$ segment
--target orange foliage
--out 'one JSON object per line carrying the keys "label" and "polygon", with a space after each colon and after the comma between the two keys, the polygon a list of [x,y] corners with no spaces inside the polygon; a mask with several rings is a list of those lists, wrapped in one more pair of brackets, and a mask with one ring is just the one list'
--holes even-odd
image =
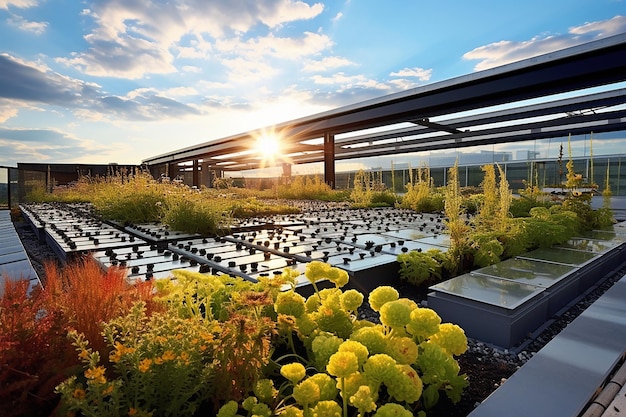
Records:
{"label": "orange foliage", "polygon": [[102,323],[106,322],[113,318],[126,314],[134,303],[138,301],[145,301],[149,312],[155,308],[152,298],[153,288],[151,282],[142,282],[132,285],[126,281],[126,270],[112,267],[104,271],[94,259],[87,257],[68,265],[62,270],[52,263],[48,263],[45,267],[46,273],[46,291],[50,305],[63,312],[68,326],[84,334],[90,342],[93,349],[103,353],[106,345],[102,335]]}
{"label": "orange foliage", "polygon": [[25,280],[13,280],[5,278],[3,294],[0,298],[0,402],[3,406],[2,416],[48,416],[56,406],[58,398],[53,389],[72,373],[72,368],[80,365],[73,346],[66,336],[70,328],[85,334],[93,349],[99,351],[102,358],[109,358],[108,349],[101,334],[103,323],[121,315],[126,315],[137,300],[146,302],[148,312],[155,311],[156,305],[152,299],[153,287],[151,282],[143,282],[133,285],[127,283],[124,269],[110,268],[105,272],[93,258],[84,258],[61,269],[54,263],[46,264],[46,283],[45,290],[38,287],[29,293],[29,282]]}
{"label": "orange foliage", "polygon": [[3,295],[0,299],[0,404],[3,404],[3,415],[8,417],[17,416],[48,416],[58,400],[54,393],[54,387],[67,377],[66,370],[78,363],[72,347],[66,336],[67,332],[62,314],[49,308],[45,302],[45,297],[40,288],[36,288],[29,294],[29,281],[23,280],[13,281],[9,278],[5,278]]}

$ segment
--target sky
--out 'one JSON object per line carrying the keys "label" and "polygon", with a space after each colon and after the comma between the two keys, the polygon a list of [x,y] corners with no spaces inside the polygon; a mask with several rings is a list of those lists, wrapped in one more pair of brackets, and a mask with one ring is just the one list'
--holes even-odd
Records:
{"label": "sky", "polygon": [[527,0],[522,2],[478,0],[425,1],[421,0],[339,0],[335,1],[247,0],[0,0],[0,165],[14,166],[18,163],[102,163],[139,164],[144,159],[184,147],[279,123],[486,69],[605,37],[626,32],[626,0]]}

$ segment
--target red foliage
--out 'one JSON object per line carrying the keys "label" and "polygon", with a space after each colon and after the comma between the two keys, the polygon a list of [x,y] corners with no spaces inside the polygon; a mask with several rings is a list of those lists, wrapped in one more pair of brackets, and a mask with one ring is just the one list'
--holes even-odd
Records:
{"label": "red foliage", "polygon": [[28,295],[29,282],[25,280],[15,281],[5,279],[3,296],[0,300],[0,404],[3,404],[3,416],[48,416],[58,401],[53,388],[67,377],[67,370],[78,363],[75,352],[66,337],[67,333],[63,316],[60,312],[47,308],[44,295],[40,288],[35,289]]}
{"label": "red foliage", "polygon": [[105,272],[93,258],[85,258],[61,269],[52,263],[46,265],[46,289],[36,288],[29,294],[29,281],[5,279],[3,295],[0,299],[0,403],[3,407],[2,415],[7,417],[20,416],[49,416],[58,403],[58,397],[54,392],[54,387],[75,372],[80,372],[80,365],[75,349],[67,338],[67,331],[71,328],[85,334],[94,350],[98,350],[105,361],[108,357],[108,350],[101,332],[103,323],[121,315],[125,315],[136,301],[142,300],[146,302],[148,311],[152,311],[157,307],[152,300],[153,288],[151,282],[143,282],[133,286],[127,282],[124,270],[111,268]]}
{"label": "red foliage", "polygon": [[68,327],[72,328],[85,335],[93,349],[105,354],[100,356],[107,359],[106,345],[102,335],[102,323],[106,322],[115,317],[126,314],[135,302],[142,300],[147,303],[149,311],[155,307],[151,301],[153,288],[151,282],[142,282],[132,285],[127,282],[125,269],[111,268],[105,271],[100,266],[93,258],[84,258],[60,270],[54,263],[46,264],[46,292],[48,296],[48,303],[56,309],[63,312]]}

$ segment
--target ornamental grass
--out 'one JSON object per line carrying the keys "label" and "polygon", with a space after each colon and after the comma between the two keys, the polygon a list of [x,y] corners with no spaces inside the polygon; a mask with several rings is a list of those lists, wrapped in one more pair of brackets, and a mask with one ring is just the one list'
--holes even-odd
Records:
{"label": "ornamental grass", "polygon": [[59,398],[54,392],[54,387],[74,372],[80,363],[67,336],[70,330],[88,336],[92,346],[105,354],[107,347],[102,335],[102,324],[130,310],[136,302],[142,301],[153,307],[151,282],[132,286],[126,282],[124,271],[112,268],[104,272],[93,259],[82,259],[62,269],[51,263],[46,265],[47,280],[45,290],[40,287],[29,290],[29,282],[24,280],[12,281],[8,276],[4,282],[4,293],[0,301],[0,403],[7,405],[2,412],[7,416],[48,416],[58,403]]}

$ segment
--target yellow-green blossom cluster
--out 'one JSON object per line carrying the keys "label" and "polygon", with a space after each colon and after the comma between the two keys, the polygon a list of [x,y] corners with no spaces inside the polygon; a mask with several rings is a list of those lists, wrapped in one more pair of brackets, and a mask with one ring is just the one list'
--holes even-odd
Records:
{"label": "yellow-green blossom cluster", "polygon": [[341,288],[348,283],[349,279],[348,273],[342,269],[333,267],[326,263],[318,261],[314,261],[307,264],[305,272],[305,276],[312,284],[322,280],[326,279],[334,283],[337,288]]}
{"label": "yellow-green blossom cluster", "polygon": [[[110,347],[110,369],[99,363],[99,356],[87,349],[86,340],[78,344],[79,355],[86,364],[81,384],[76,376],[58,387],[70,411],[89,415],[96,394],[100,399],[115,398],[116,415],[162,415],[165,402],[180,415],[194,415],[214,391],[248,377],[249,383],[234,400],[211,404],[219,409],[217,417],[237,417],[241,415],[294,417],[358,415],[362,417],[409,416],[435,404],[441,391],[457,402],[467,381],[454,357],[467,351],[467,340],[460,326],[442,322],[436,312],[400,296],[397,290],[389,286],[380,287],[370,292],[367,302],[380,316],[380,324],[358,319],[356,314],[364,300],[364,295],[355,289],[342,290],[348,282],[348,272],[317,261],[307,264],[305,276],[312,284],[328,279],[335,287],[320,290],[313,284],[315,293],[306,298],[283,285],[296,274],[285,270],[285,279],[265,280],[253,284],[229,277],[200,277],[198,273],[182,272],[176,274],[176,283],[165,281],[157,286],[167,311],[149,316],[139,304],[130,315],[105,323],[104,332]],[[256,343],[266,351],[275,351],[268,346],[269,340],[283,342],[291,352],[276,359],[277,368],[260,361],[257,374],[235,374],[237,367],[256,360],[248,349]],[[237,364],[219,362],[229,356],[239,360]],[[227,384],[215,384],[215,380],[226,381],[231,372],[233,380]],[[228,349],[223,348],[227,340],[233,340]]]}
{"label": "yellow-green blossom cluster", "polygon": [[[453,356],[463,353],[467,348],[467,341],[460,326],[441,322],[441,318],[431,309],[419,307],[414,301],[400,297],[396,288],[384,286],[372,290],[368,297],[369,306],[380,314],[380,325],[358,320],[353,316],[364,301],[363,294],[353,289],[344,291],[340,289],[342,282],[336,269],[320,262],[312,262],[307,267],[305,275],[313,283],[327,278],[337,284],[334,288],[318,290],[306,299],[292,294],[278,295],[275,307],[277,313],[295,316],[296,332],[308,350],[310,363],[319,372],[307,377],[303,366],[295,363],[282,366],[281,373],[293,386],[293,396],[297,404],[307,413],[319,414],[323,408],[325,415],[343,415],[341,404],[352,406],[363,416],[367,413],[380,416],[408,414],[416,404],[433,405],[432,398],[438,398],[438,391],[445,392],[453,401],[458,401],[461,391],[467,384],[465,376],[459,374],[459,367]],[[290,407],[286,407],[281,415],[288,415]],[[428,399],[421,397],[428,387]],[[390,404],[381,407],[378,402]]]}

